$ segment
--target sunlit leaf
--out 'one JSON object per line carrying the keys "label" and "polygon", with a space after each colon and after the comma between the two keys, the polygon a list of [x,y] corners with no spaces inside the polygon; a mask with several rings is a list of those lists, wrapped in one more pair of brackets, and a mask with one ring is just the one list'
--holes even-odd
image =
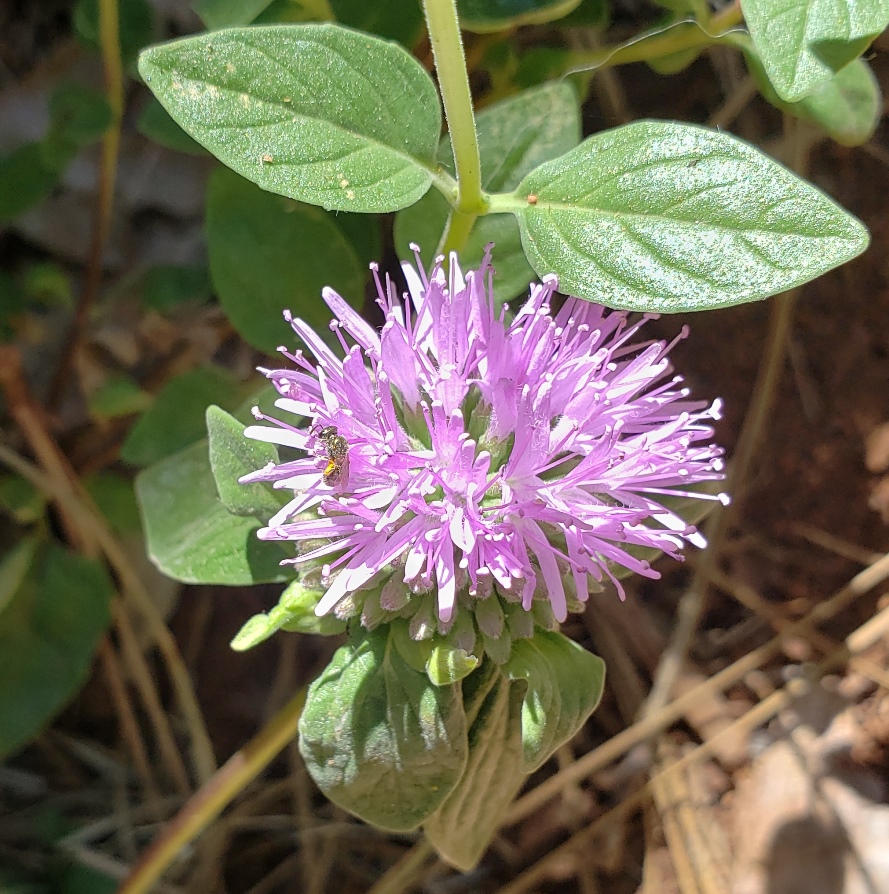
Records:
{"label": "sunlit leaf", "polygon": [[889,23],[889,0],[742,0],[741,4],[745,19],[757,50],[761,56],[770,81],[781,98],[786,101],[798,101],[821,83],[829,79],[861,54]]}
{"label": "sunlit leaf", "polygon": [[305,24],[239,28],[191,37],[146,49],[140,57],[140,74],[174,119],[193,137],[233,169],[265,189],[305,202],[343,211],[386,212],[406,207],[422,197],[432,182],[432,162],[440,131],[441,111],[435,87],[427,72],[400,46],[334,25]]}
{"label": "sunlit leaf", "polygon": [[870,240],[864,226],[825,195],[749,145],[729,135],[676,122],[644,121],[594,135],[564,157],[542,165],[523,180],[510,207],[519,219],[525,251],[537,274],[558,273],[562,291],[618,308],[666,312],[699,310],[761,299],[807,281],[858,255]]}
{"label": "sunlit leaf", "polygon": [[547,760],[558,747],[574,736],[599,703],[604,688],[605,666],[603,661],[560,633],[538,630],[533,638],[516,640],[509,660],[504,669],[509,678],[525,680],[529,684],[523,700],[522,715],[522,738],[526,772],[532,772]]}
{"label": "sunlit leaf", "polygon": [[271,486],[262,483],[244,484],[238,483],[241,477],[278,460],[277,448],[273,444],[244,437],[245,426],[218,406],[209,406],[206,412],[206,420],[209,442],[209,458],[220,499],[227,510],[235,515],[252,516],[266,520],[279,510],[292,492],[272,490]]}

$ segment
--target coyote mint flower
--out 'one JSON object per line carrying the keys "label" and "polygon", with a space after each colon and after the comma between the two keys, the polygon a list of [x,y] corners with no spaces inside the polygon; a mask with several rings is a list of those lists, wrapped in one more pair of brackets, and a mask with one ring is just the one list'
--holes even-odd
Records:
{"label": "coyote mint flower", "polygon": [[605,580],[622,568],[650,577],[659,576],[639,554],[650,547],[678,558],[684,541],[703,546],[703,537],[666,505],[674,497],[717,498],[692,490],[696,484],[723,478],[721,450],[709,443],[720,406],[691,401],[666,359],[670,346],[662,342],[631,343],[643,323],[574,297],[554,305],[557,278],[546,276],[511,320],[494,306],[490,249],[479,269],[464,274],[452,255],[446,275],[441,258],[427,278],[415,247],[417,266],[403,265],[410,293],[402,295],[372,267],[386,324],[378,333],[329,288],[322,293],[336,320],[330,325],[342,346],[342,359],[304,321],[286,316],[317,362],[281,349],[294,369],[263,370],[281,395],[275,406],[293,420],[255,416],[270,425],[249,426],[247,436],[305,452],[296,458],[263,468],[241,480],[268,482],[295,494],[258,536],[297,543],[296,562],[321,571],[320,582],[326,589],[315,610],[323,615],[362,592],[377,592],[377,610],[411,616],[426,599],[426,620],[411,624],[416,639],[423,623],[447,631],[466,607],[474,609],[480,630],[496,637],[503,628],[503,609],[511,628],[519,605],[526,610],[547,600],[559,622]]}

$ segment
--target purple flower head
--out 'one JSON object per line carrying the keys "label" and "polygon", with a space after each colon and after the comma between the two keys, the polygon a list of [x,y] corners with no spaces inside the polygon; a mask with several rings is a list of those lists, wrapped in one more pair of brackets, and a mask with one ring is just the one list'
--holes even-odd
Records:
{"label": "purple flower head", "polygon": [[694,490],[695,485],[723,478],[722,450],[710,443],[720,406],[691,401],[666,359],[670,346],[662,342],[631,343],[644,322],[573,297],[554,310],[555,277],[545,277],[511,321],[494,306],[490,249],[479,269],[464,274],[453,255],[446,274],[441,258],[427,277],[421,263],[403,266],[410,292],[402,296],[373,269],[385,324],[378,333],[329,288],[322,293],[335,318],[331,326],[342,347],[342,358],[300,318],[289,321],[317,362],[281,349],[295,368],[264,371],[281,396],[275,405],[285,414],[308,418],[308,424],[256,415],[264,423],[248,427],[247,436],[304,451],[304,455],[257,471],[241,480],[270,482],[295,494],[259,533],[260,538],[298,543],[296,562],[321,568],[325,591],[316,608],[323,615],[356,592],[377,588],[383,611],[404,611],[406,605],[431,596],[439,629],[448,630],[464,606],[475,609],[479,628],[495,636],[514,610],[546,599],[558,621],[609,577],[622,593],[617,576],[625,569],[650,577],[659,576],[639,554],[658,550],[678,558],[684,541],[703,546],[703,537],[667,506],[677,498],[719,499]]}

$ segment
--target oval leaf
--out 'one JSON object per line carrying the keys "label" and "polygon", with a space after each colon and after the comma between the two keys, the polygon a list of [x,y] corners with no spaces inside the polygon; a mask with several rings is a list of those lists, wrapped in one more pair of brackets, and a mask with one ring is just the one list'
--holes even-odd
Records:
{"label": "oval leaf", "polygon": [[557,273],[562,291],[615,308],[663,312],[700,310],[758,300],[799,285],[860,254],[870,239],[863,225],[815,188],[738,138],[703,128],[671,122],[644,121],[594,135],[569,154],[532,171],[502,208],[517,214],[528,259],[538,274]]}
{"label": "oval leaf", "polygon": [[299,747],[314,781],[333,802],[376,826],[393,831],[406,831],[416,828],[435,811],[459,781],[467,760],[467,732],[460,685],[434,686],[424,673],[410,668],[393,645],[387,628],[382,628],[338,650],[321,676],[312,684],[299,724]]}
{"label": "oval leaf", "polygon": [[787,101],[799,100],[859,56],[889,23],[889,0],[742,0],[742,10],[755,45],[761,56],[770,81],[781,98]]}
{"label": "oval leaf", "polygon": [[431,164],[440,134],[441,112],[433,81],[419,63],[398,45],[332,25],[303,24],[231,29],[192,37],[149,48],[140,56],[140,74],[170,114],[188,133],[230,167],[267,190],[330,209],[367,212],[389,212],[411,205],[425,193],[432,181]]}
{"label": "oval leaf", "polygon": [[156,396],[153,405],[143,414],[132,428],[121,449],[121,458],[132,465],[143,466],[156,462],[181,450],[187,446],[205,438],[206,434],[203,418],[208,405],[216,403],[233,410],[244,397],[244,387],[226,370],[213,365],[186,371],[167,382]]}
{"label": "oval leaf", "polygon": [[549,758],[557,748],[573,737],[598,705],[604,688],[605,666],[603,661],[560,633],[538,630],[533,638],[515,641],[511,656],[504,669],[511,680],[524,679],[528,685],[522,708],[522,738],[526,772],[533,772]]}
{"label": "oval leaf", "polygon": [[251,345],[272,354],[290,331],[281,318],[284,310],[288,308],[319,331],[326,331],[331,312],[320,296],[323,286],[330,286],[352,303],[363,300],[364,273],[350,244],[325,211],[274,196],[221,166],[211,175],[207,195],[207,238],[211,275],[222,306],[236,329]]}
{"label": "oval leaf", "polygon": [[882,98],[878,82],[869,65],[862,59],[855,60],[837,74],[821,84],[799,102],[788,103],[779,97],[769,81],[760,58],[748,37],[738,35],[731,41],[744,52],[748,67],[763,97],[778,109],[796,117],[813,122],[833,139],[845,146],[862,145],[873,136],[882,112]]}
{"label": "oval leaf", "polygon": [[280,562],[288,556],[285,543],[258,540],[255,533],[261,525],[258,519],[236,516],[228,512],[219,499],[209,460],[206,441],[201,441],[143,470],[136,478],[136,493],[142,515],[149,557],[165,575],[186,583],[212,583],[238,585],[285,580],[289,576],[281,571]]}

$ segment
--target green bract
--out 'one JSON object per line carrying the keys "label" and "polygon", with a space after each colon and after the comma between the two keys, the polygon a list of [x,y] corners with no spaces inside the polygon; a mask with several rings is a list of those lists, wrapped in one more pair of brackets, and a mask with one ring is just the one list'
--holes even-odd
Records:
{"label": "green bract", "polygon": [[[604,683],[603,662],[560,634],[539,630],[531,640],[524,640],[504,669],[487,660],[477,670],[465,665],[455,676],[445,672],[440,686],[406,657],[397,625],[386,626],[359,637],[340,649],[310,690],[300,723],[300,748],[314,781],[336,804],[383,828],[406,832],[422,824],[425,833],[443,859],[464,870],[471,868],[484,852],[526,776],[546,761],[559,746],[577,732],[598,704]],[[249,647],[267,636],[274,611],[249,621],[234,643],[236,647]],[[454,669],[466,657],[457,650],[449,657],[441,652],[432,660]]]}
{"label": "green bract", "polygon": [[359,638],[337,651],[330,665],[312,685],[299,724],[300,750],[315,781],[331,800],[369,822],[389,830],[406,831],[416,828],[435,811],[461,778],[467,761],[467,739],[460,684],[436,688],[423,673],[410,669],[391,642],[388,627]]}

